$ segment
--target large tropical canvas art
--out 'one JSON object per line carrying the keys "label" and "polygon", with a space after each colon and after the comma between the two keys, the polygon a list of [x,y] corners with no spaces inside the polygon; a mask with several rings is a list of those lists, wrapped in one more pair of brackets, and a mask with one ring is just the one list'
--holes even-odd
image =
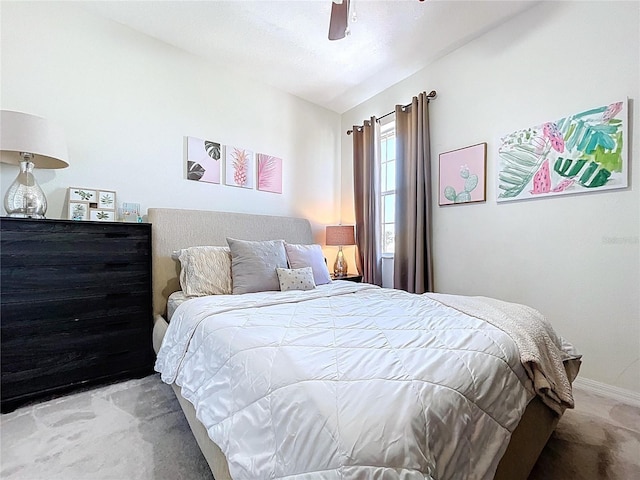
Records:
{"label": "large tropical canvas art", "polygon": [[272,156],[264,154],[257,154],[257,167],[258,171],[257,176],[257,189],[263,191],[282,194],[282,159]]}
{"label": "large tropical canvas art", "polygon": [[187,137],[187,179],[191,180],[217,184],[220,184],[220,169],[221,147],[220,143],[215,142],[194,137]]}
{"label": "large tropical canvas art", "polygon": [[231,146],[226,146],[225,151],[225,184],[245,188],[252,189],[254,184],[254,167],[253,152],[247,149]]}
{"label": "large tropical canvas art", "polygon": [[580,112],[557,120],[514,132],[502,138],[499,146],[498,182],[498,201],[505,201],[535,198],[556,195],[581,193],[626,187],[628,182],[627,131],[627,114],[626,101],[619,101]]}

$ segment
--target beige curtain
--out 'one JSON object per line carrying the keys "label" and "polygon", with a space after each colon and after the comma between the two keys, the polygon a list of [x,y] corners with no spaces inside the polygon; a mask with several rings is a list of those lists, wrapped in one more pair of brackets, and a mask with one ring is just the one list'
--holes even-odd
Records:
{"label": "beige curtain", "polygon": [[427,93],[421,93],[418,97],[414,97],[409,107],[396,106],[396,192],[395,225],[394,288],[405,290],[414,293],[422,293],[433,290],[433,280],[431,250],[431,173],[428,102]]}
{"label": "beige curtain", "polygon": [[362,281],[381,286],[382,282],[379,223],[380,219],[379,180],[378,166],[380,155],[380,130],[378,121],[375,117],[371,117],[370,121],[365,121],[363,126],[353,128],[354,197],[356,225],[356,260],[358,272],[364,276]]}

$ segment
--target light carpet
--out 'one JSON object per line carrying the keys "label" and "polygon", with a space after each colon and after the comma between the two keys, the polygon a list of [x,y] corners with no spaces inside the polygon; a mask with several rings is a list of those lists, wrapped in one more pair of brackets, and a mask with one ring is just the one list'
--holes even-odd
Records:
{"label": "light carpet", "polygon": [[[212,480],[212,475],[197,446],[171,388],[161,382],[158,374],[147,377],[95,389],[24,407],[1,417],[0,478],[8,480],[144,480]],[[535,467],[529,480],[623,480],[640,479],[640,408],[575,388],[576,409],[566,412]]]}

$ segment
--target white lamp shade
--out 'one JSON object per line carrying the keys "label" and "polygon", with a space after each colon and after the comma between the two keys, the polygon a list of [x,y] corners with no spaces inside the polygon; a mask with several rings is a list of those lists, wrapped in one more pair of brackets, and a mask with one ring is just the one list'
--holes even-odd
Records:
{"label": "white lamp shade", "polygon": [[23,159],[19,153],[23,152],[33,154],[31,160],[37,168],[52,169],[66,168],[69,164],[67,148],[63,129],[41,117],[20,112],[1,110],[0,115],[0,149],[2,153],[0,158],[2,163],[19,164]]}

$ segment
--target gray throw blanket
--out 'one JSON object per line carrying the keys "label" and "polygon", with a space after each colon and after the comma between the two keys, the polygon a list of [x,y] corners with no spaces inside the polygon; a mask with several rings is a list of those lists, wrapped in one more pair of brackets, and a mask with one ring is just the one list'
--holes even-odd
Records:
{"label": "gray throw blanket", "polygon": [[486,297],[469,297],[453,295],[426,293],[432,299],[466,314],[483,320],[504,331],[514,340],[520,352],[521,361],[537,393],[545,404],[560,416],[565,409],[574,407],[571,384],[579,370],[581,356],[576,351],[573,346],[557,335],[550,324],[540,312],[527,306]]}

